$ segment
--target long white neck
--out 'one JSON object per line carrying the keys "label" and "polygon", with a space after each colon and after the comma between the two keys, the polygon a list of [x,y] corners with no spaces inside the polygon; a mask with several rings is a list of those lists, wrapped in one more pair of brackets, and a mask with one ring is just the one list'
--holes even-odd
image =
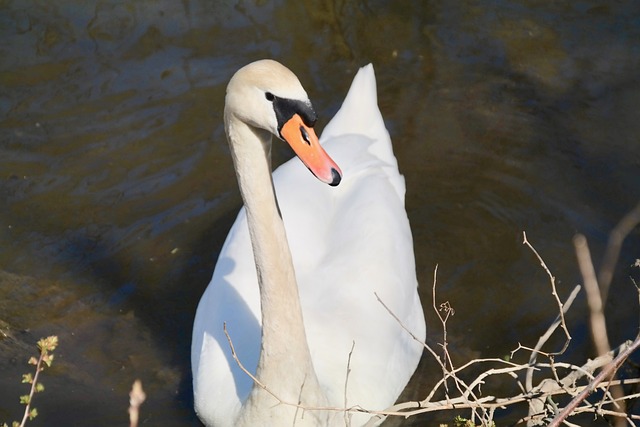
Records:
{"label": "long white neck", "polygon": [[[277,204],[272,183],[270,159],[271,133],[251,127],[230,114],[226,118],[227,132],[240,188],[246,211],[260,289],[262,321],[262,345],[256,375],[257,379],[282,400],[312,406],[324,406],[327,400],[320,388],[312,363],[305,331],[295,274],[283,222]],[[312,420],[316,416],[328,416],[312,412],[304,414],[304,419],[299,419],[304,411],[278,403],[274,398],[255,384],[250,395],[243,407],[239,424],[255,422],[257,418],[265,422],[265,414],[278,420],[289,417],[293,421],[297,411],[297,423],[308,421],[324,425],[328,421]]]}

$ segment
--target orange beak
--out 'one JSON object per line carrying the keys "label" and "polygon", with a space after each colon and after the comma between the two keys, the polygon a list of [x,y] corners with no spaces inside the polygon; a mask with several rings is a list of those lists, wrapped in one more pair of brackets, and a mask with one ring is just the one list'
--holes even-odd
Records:
{"label": "orange beak", "polygon": [[330,185],[335,186],[339,184],[343,174],[337,165],[329,156],[320,144],[317,136],[313,128],[306,126],[301,118],[298,114],[294,114],[282,127],[280,133],[284,140],[289,144],[300,159],[314,175],[321,181]]}

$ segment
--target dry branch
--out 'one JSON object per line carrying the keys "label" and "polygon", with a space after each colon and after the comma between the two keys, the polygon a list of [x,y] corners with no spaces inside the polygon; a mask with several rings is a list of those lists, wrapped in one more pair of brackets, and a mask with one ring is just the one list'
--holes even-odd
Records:
{"label": "dry branch", "polygon": [[139,420],[139,409],[142,404],[146,399],[146,395],[143,390],[141,381],[136,379],[129,394],[130,398],[130,406],[128,411],[130,419],[130,427],[137,427]]}
{"label": "dry branch", "polygon": [[592,334],[592,338],[599,355],[605,354],[610,350],[610,346],[606,328],[606,323],[601,295],[592,261],[590,251],[586,239],[583,235],[578,234],[574,238],[574,244],[579,267],[584,281],[584,285],[587,296],[587,301],[590,311],[590,322]]}
{"label": "dry branch", "polygon": [[[605,379],[611,377],[616,371],[640,345],[640,336],[638,336],[632,343],[628,344],[628,347],[619,353],[611,363],[607,364],[605,368],[565,407],[552,422],[548,427],[557,427],[570,415],[575,411],[579,404],[583,402]],[[625,396],[620,402],[622,402],[631,396]]]}
{"label": "dry branch", "polygon": [[[365,426],[373,426],[388,416],[409,417],[432,412],[467,409],[471,411],[471,422],[492,425],[495,411],[517,405],[529,405],[529,414],[518,422],[533,426],[551,422],[550,426],[574,425],[566,419],[573,415],[585,413],[615,417],[617,423],[635,425],[633,420],[639,420],[640,416],[625,413],[625,401],[640,398],[640,393],[624,395],[621,386],[622,382],[613,378],[617,370],[640,345],[640,334],[633,342],[627,341],[611,352],[606,335],[605,321],[602,306],[607,294],[600,290],[585,240],[579,236],[575,239],[577,255],[591,307],[591,322],[595,341],[600,340],[598,357],[580,366],[554,360],[568,349],[571,339],[565,316],[581,289],[578,284],[563,303],[558,293],[555,278],[541,256],[523,233],[523,242],[534,254],[548,276],[552,294],[558,309],[558,315],[533,348],[519,344],[512,354],[518,351],[530,351],[528,363],[519,364],[497,358],[474,359],[456,368],[448,350],[447,323],[455,312],[448,300],[438,305],[436,291],[438,266],[435,267],[432,291],[432,308],[440,320],[442,331],[441,354],[415,336],[376,294],[378,301],[411,337],[422,344],[440,367],[442,376],[427,393],[423,400],[399,403],[384,410],[371,410],[357,406],[349,407],[347,397],[351,352],[346,369],[344,407],[309,407],[296,402],[288,402],[280,398],[246,369],[239,360],[225,325],[224,330],[234,359],[238,365],[257,385],[270,394],[281,404],[288,405],[307,411],[332,411],[343,412],[346,426],[350,421],[349,414],[356,412],[367,413],[373,416]],[[610,243],[619,247],[607,250],[610,259],[616,259],[622,239],[640,220],[640,204],[612,233]],[[507,375],[520,389],[520,393],[508,396],[483,395],[481,388],[495,378]],[[542,347],[559,327],[567,338],[562,348],[556,352],[543,352]],[[585,399],[597,390],[602,393],[595,405]],[[463,379],[470,370],[479,368],[483,371],[470,380]],[[563,407],[552,399],[568,396],[573,399]],[[640,377],[624,380],[624,384],[640,384]],[[534,383],[534,374],[542,378],[538,383]],[[439,400],[434,400],[438,394],[445,396]],[[524,385],[520,381],[520,375],[525,377]],[[546,358],[548,362],[537,361],[542,357]]]}
{"label": "dry branch", "polygon": [[640,202],[628,213],[622,219],[610,233],[609,239],[598,278],[603,301],[607,301],[608,292],[613,275],[613,272],[617,263],[621,247],[624,240],[629,234],[640,222]]}

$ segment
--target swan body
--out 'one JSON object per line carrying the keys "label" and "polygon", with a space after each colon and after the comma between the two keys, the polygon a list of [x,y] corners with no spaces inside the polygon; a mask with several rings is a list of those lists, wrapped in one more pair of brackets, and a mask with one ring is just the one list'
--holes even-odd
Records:
{"label": "swan body", "polygon": [[[193,328],[192,361],[195,410],[206,426],[279,426],[284,425],[337,426],[365,424],[372,416],[364,413],[326,410],[304,410],[294,406],[349,408],[354,406],[380,411],[394,403],[416,368],[422,349],[377,300],[376,294],[415,336],[425,339],[425,321],[418,294],[411,232],[404,206],[405,185],[392,150],[390,138],[377,105],[376,82],[371,64],[359,71],[339,112],[325,128],[320,141],[328,156],[316,155],[310,159],[291,144],[303,162],[294,158],[272,173],[277,203],[270,179],[270,134],[282,137],[283,120],[277,104],[281,99],[296,118],[294,137],[311,139],[315,138],[312,127],[315,117],[306,93],[293,73],[275,61],[262,60],[242,68],[232,79],[227,90],[225,125],[245,205],[226,238],[211,281],[199,303]],[[224,328],[225,324],[239,360],[269,391],[257,386],[234,360]]]}

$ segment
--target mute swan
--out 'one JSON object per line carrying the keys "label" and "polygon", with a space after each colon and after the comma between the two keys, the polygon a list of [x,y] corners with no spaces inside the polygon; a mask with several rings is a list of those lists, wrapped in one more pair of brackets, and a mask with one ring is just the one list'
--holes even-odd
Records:
{"label": "mute swan", "polygon": [[[227,88],[224,121],[244,205],[226,239],[211,281],[197,308],[192,339],[192,364],[195,410],[206,426],[337,426],[365,424],[372,415],[328,410],[304,410],[288,403],[309,407],[359,407],[379,411],[393,404],[414,372],[422,352],[422,345],[413,340],[376,299],[376,293],[415,336],[425,338],[425,321],[418,294],[411,232],[404,206],[405,179],[399,174],[389,136],[378,108],[373,68],[370,64],[359,71],[339,112],[322,133],[323,150],[312,127],[317,119],[306,92],[293,72],[273,60],[260,60],[241,68],[231,79]],[[271,134],[288,141],[302,162],[294,158],[280,167],[271,175]],[[223,327],[224,323],[239,359],[269,391],[260,387],[235,363]],[[280,404],[270,392],[285,403]]]}

